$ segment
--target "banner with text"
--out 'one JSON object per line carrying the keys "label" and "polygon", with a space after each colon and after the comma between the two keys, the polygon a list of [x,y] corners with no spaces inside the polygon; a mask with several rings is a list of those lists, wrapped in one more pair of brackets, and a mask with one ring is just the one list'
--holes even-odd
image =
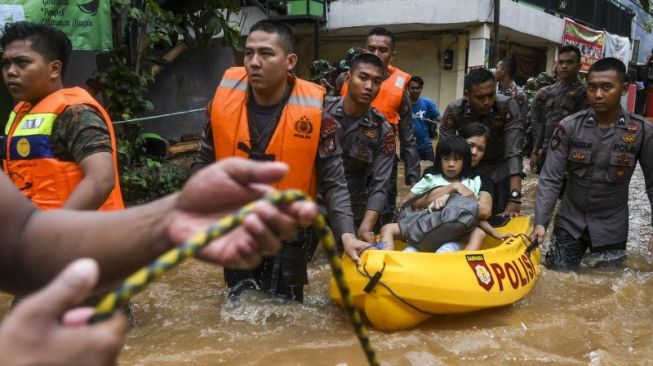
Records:
{"label": "banner with text", "polygon": [[564,28],[562,40],[562,44],[571,44],[577,46],[581,52],[581,72],[587,72],[592,64],[603,57],[605,38],[605,33],[602,31],[598,31],[582,25],[568,18],[565,18]]}
{"label": "banner with text", "polygon": [[11,22],[25,20],[38,23],[44,23],[54,27],[66,33],[71,40],[74,50],[93,50],[102,51],[111,49],[112,43],[110,0],[0,0],[0,33],[7,22]]}

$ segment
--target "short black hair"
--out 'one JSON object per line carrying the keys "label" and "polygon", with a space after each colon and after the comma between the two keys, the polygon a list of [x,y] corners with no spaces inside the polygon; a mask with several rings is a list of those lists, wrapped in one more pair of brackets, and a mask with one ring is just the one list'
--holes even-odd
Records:
{"label": "short black hair", "polygon": [[395,44],[395,34],[386,28],[382,27],[374,27],[369,31],[368,36],[373,36],[373,35],[390,37],[388,38],[392,39],[390,44],[391,50],[394,50]]}
{"label": "short black hair", "polygon": [[597,72],[608,71],[612,70],[616,71],[620,81],[625,83],[626,79],[626,67],[622,61],[616,58],[612,57],[607,57],[597,61],[593,63],[588,72],[588,80],[589,76],[592,72]]}
{"label": "short black hair", "polygon": [[385,71],[382,60],[377,56],[373,54],[368,53],[364,53],[354,57],[350,68],[350,72],[352,72],[356,69],[359,64],[370,64],[377,67],[381,70],[381,74]]}
{"label": "short black hair", "polygon": [[59,30],[45,24],[36,23],[25,21],[19,21],[5,24],[4,32],[0,40],[0,44],[4,50],[8,45],[16,41],[29,41],[32,49],[43,57],[46,61],[50,62],[56,60],[60,61],[62,65],[62,77],[66,69],[72,50],[72,45],[70,40],[66,34]]}
{"label": "short black hair", "polygon": [[501,59],[500,62],[503,67],[507,72],[511,79],[514,79],[516,71],[516,60],[512,57],[508,57]]}
{"label": "short black hair", "polygon": [[471,87],[485,82],[489,80],[496,80],[493,73],[486,68],[482,67],[473,69],[466,75],[464,83],[464,91],[470,91]]}
{"label": "short black hair", "polygon": [[293,32],[290,26],[285,23],[275,20],[267,19],[263,19],[253,25],[250,29],[250,34],[256,31],[260,31],[271,34],[276,34],[281,42],[281,46],[286,53],[287,54],[294,52],[294,46],[295,40]]}
{"label": "short black hair", "polygon": [[419,76],[412,76],[409,82],[415,82],[420,86],[418,87],[423,87],[424,83],[423,79]]}
{"label": "short black hair", "polygon": [[442,161],[444,157],[452,154],[461,157],[463,161],[463,166],[460,174],[458,178],[460,179],[473,177],[473,170],[471,166],[471,151],[469,146],[465,139],[457,135],[442,137],[438,142],[435,151],[435,155],[434,164],[425,171],[425,174],[430,174],[434,175],[439,174],[444,175],[442,169]]}
{"label": "short black hair", "polygon": [[489,142],[490,136],[490,131],[487,126],[486,126],[481,123],[477,122],[466,124],[460,129],[459,133],[462,138],[467,139],[476,136],[482,136],[486,138],[486,143]]}
{"label": "short black hair", "polygon": [[563,44],[565,45],[561,45],[558,49],[558,55],[562,54],[563,53],[567,53],[572,52],[576,54],[578,64],[580,64],[581,60],[581,53],[580,49],[576,46],[571,44]]}

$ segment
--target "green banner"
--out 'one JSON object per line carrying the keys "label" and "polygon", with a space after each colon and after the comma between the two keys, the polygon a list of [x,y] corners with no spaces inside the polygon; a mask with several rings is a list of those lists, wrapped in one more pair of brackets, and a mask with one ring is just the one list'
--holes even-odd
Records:
{"label": "green banner", "polygon": [[75,50],[92,50],[103,51],[111,49],[112,43],[110,0],[0,0],[0,25],[4,28],[4,23],[23,20],[47,24],[59,29],[68,35]]}

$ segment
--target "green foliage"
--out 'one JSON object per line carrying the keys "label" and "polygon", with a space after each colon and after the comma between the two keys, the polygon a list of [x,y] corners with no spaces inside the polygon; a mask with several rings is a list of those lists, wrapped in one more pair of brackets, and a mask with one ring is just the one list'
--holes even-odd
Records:
{"label": "green foliage", "polygon": [[176,29],[184,36],[184,40],[189,47],[205,47],[209,46],[212,37],[224,31],[224,39],[237,50],[242,51],[242,47],[239,42],[240,29],[239,26],[228,23],[228,18],[231,13],[239,10],[240,6],[239,1],[221,0],[213,0],[207,1],[191,0],[184,3],[183,11],[180,15],[178,24]]}
{"label": "green foliage", "polygon": [[95,79],[92,80],[92,84],[95,90],[103,94],[106,109],[113,118],[128,119],[141,115],[154,109],[151,102],[145,98],[149,87],[153,81],[153,78],[149,72],[141,71],[137,73],[132,69],[127,61],[126,51],[126,47],[121,47],[110,54],[110,65],[105,72],[97,73]]}
{"label": "green foliage", "polygon": [[129,205],[145,203],[179,190],[189,175],[189,171],[173,164],[165,163],[148,156],[144,141],[140,136],[141,128],[135,124],[123,124],[116,130],[119,136],[117,149],[122,193],[124,201]]}
{"label": "green foliage", "polygon": [[[188,47],[208,47],[212,37],[223,32],[225,41],[239,50],[239,28],[226,22],[230,14],[238,10],[241,2],[234,0],[185,1],[174,13],[161,7],[155,0],[111,0],[111,4],[114,33],[114,47],[109,56],[109,67],[87,82],[95,90],[102,93],[107,111],[115,119],[129,120],[153,110],[153,104],[145,97],[154,80],[151,71],[153,66],[166,63],[159,54],[174,47],[181,35]],[[147,202],[179,189],[188,176],[188,172],[183,169],[147,156],[143,140],[139,136],[142,128],[135,124],[116,125],[118,140],[118,160],[124,201],[135,205]],[[136,39],[135,54],[126,47],[128,36],[130,40]]]}

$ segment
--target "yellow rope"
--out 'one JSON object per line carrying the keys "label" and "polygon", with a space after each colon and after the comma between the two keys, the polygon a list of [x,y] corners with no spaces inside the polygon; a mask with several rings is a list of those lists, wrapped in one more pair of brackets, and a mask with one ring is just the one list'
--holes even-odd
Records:
{"label": "yellow rope", "polygon": [[[255,203],[253,202],[244,206],[235,213],[218,221],[204,232],[195,235],[181,245],[169,250],[148,266],[141,269],[130,276],[112,292],[104,297],[95,308],[95,313],[89,322],[96,322],[111,316],[115,310],[126,304],[131,297],[142,290],[146,285],[162,276],[164,273],[195,253],[208,243],[220,237],[242,223],[246,215],[252,212]],[[330,264],[346,309],[350,316],[352,324],[370,365],[378,366],[379,362],[372,347],[359,313],[355,307],[348,286],[345,281],[340,257],[336,247],[336,243],[323,215],[319,213],[313,224],[319,235]],[[264,199],[276,205],[307,199],[304,194],[296,190],[288,190],[267,195]]]}

